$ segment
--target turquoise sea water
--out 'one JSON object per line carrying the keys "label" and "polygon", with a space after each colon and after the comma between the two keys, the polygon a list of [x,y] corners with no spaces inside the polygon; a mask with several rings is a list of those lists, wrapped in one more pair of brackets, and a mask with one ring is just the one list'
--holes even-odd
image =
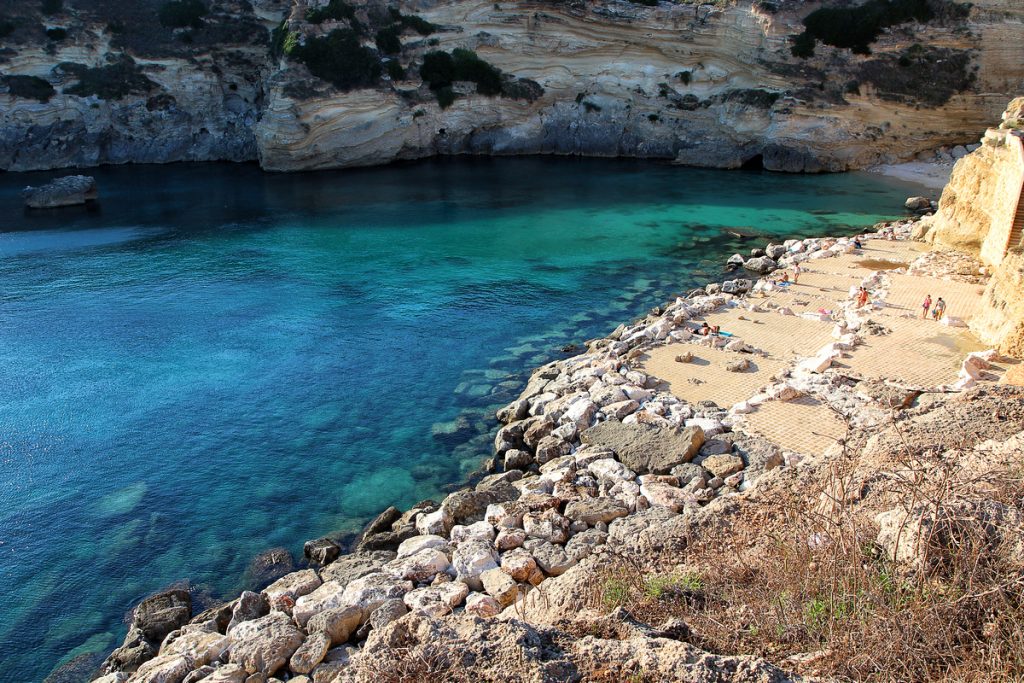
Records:
{"label": "turquoise sea water", "polygon": [[[59,663],[81,653],[104,653],[122,640],[124,612],[140,597],[183,578],[214,598],[245,589],[245,571],[255,553],[281,545],[300,555],[302,541],[327,533],[354,531],[389,503],[407,507],[460,480],[489,455],[494,409],[514,398],[529,368],[563,355],[560,347],[600,335],[674,295],[717,277],[728,254],[775,239],[844,232],[899,213],[903,197],[920,189],[867,175],[801,176],[692,170],[651,163],[560,159],[448,160],[353,172],[269,176],[250,166],[194,165],[100,169],[101,207],[23,214],[17,194],[23,185],[44,182],[55,174],[0,175],[0,596],[0,682],[40,681]],[[756,230],[766,238],[744,243],[722,231],[732,226]]]}

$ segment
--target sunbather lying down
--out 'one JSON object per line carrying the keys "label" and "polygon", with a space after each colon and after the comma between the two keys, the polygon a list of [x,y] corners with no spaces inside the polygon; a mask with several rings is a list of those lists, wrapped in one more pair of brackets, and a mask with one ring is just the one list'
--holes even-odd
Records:
{"label": "sunbather lying down", "polygon": [[720,326],[711,326],[705,321],[702,325],[697,331],[698,334],[702,336],[717,336],[720,334],[722,334],[720,330]]}

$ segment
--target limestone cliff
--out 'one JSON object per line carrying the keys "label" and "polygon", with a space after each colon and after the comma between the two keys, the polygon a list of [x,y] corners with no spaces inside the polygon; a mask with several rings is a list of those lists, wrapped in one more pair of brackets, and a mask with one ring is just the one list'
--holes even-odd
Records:
{"label": "limestone cliff", "polygon": [[[542,153],[656,157],[699,166],[738,167],[748,162],[786,171],[836,171],[909,156],[937,144],[969,139],[999,112],[1006,98],[990,96],[1020,84],[1024,72],[1005,41],[1019,38],[1024,9],[1004,0],[980,2],[965,18],[904,27],[881,35],[867,57],[819,43],[812,58],[794,58],[790,42],[812,7],[800,2],[642,5],[619,2],[497,3],[487,0],[414,3],[410,8],[441,28],[431,41],[408,40],[398,58],[410,78],[372,90],[294,92],[303,68],[287,58],[269,84],[267,111],[257,128],[262,165],[269,169],[288,170],[358,165],[438,154],[501,154]],[[468,47],[506,73],[537,82],[544,92],[535,102],[470,94],[442,110],[422,85],[415,71],[425,51]],[[300,12],[293,12],[292,28],[303,38],[311,33]]]}
{"label": "limestone cliff", "polygon": [[941,197],[937,214],[925,223],[926,239],[933,244],[976,253],[994,272],[985,292],[983,309],[971,322],[971,328],[983,342],[997,347],[1001,353],[1024,358],[1024,260],[1022,234],[1024,227],[1024,147],[1021,136],[1024,132],[1024,97],[1012,101],[1004,113],[1001,127],[986,131],[981,147],[958,162]]}
{"label": "limestone cliff", "polygon": [[262,108],[262,71],[266,64],[270,31],[287,9],[287,0],[220,0],[204,15],[201,25],[175,28],[161,24],[157,15],[161,2],[150,0],[129,3],[98,0],[70,0],[54,3],[58,11],[41,15],[39,2],[0,0],[0,153],[0,169],[17,171],[105,164],[219,160],[241,161],[255,159],[256,147],[253,127]]}
{"label": "limestone cliff", "polygon": [[[832,25],[795,56],[793,39],[806,30],[802,22],[822,5],[801,0],[718,0],[709,3],[607,0],[496,2],[492,0],[361,0],[141,0],[134,3],[66,0],[46,15],[35,2],[0,1],[0,169],[19,170],[129,162],[258,158],[267,170],[297,170],[367,165],[440,154],[575,154],[663,158],[694,166],[737,167],[747,163],[785,171],[836,171],[910,157],[923,149],[970,140],[1024,81],[1024,63],[1018,58],[1024,10],[1016,0],[980,0],[970,7],[945,0],[915,0],[923,12],[885,22],[867,45],[844,48]],[[424,82],[420,70],[428,54],[472,49],[484,65],[501,71],[502,84]],[[201,17],[167,18],[166,6],[203,8]],[[828,0],[824,8],[843,13],[844,1]]]}

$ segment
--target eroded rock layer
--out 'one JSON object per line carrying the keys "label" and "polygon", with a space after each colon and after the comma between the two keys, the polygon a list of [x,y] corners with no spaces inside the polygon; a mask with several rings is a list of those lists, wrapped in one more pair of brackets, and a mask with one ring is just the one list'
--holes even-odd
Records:
{"label": "eroded rock layer", "polygon": [[[284,171],[369,165],[441,154],[571,154],[672,159],[682,164],[731,168],[746,164],[784,171],[836,171],[905,158],[938,145],[970,141],[1024,80],[1019,53],[1024,8],[1009,0],[982,0],[969,7],[939,0],[929,20],[906,19],[880,31],[866,55],[818,42],[812,54],[793,55],[793,39],[803,31],[803,19],[819,6],[801,1],[635,4],[618,0],[593,2],[497,2],[480,0],[326,3],[321,0],[211,0],[204,15],[176,22],[161,15],[163,0],[131,3],[67,0],[59,12],[43,16],[36,4],[2,0],[0,20],[10,27],[0,62],[0,169],[23,170],[108,163],[259,159],[266,169]],[[469,49],[506,78],[498,89],[480,81],[424,82],[420,70],[427,53]],[[353,42],[335,56],[310,57],[307,45],[330,36]]]}

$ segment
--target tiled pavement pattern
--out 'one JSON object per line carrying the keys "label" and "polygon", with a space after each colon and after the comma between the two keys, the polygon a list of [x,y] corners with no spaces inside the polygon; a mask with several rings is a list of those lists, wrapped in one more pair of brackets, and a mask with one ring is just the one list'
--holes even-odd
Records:
{"label": "tiled pavement pattern", "polygon": [[846,434],[846,426],[842,419],[826,406],[814,398],[805,396],[791,401],[769,401],[748,416],[747,428],[788,450],[803,454],[819,454]]}
{"label": "tiled pavement pattern", "polygon": [[682,351],[681,345],[673,344],[654,349],[644,366],[646,372],[666,381],[670,392],[691,402],[710,400],[722,407],[727,407],[746,399],[771,382],[770,378],[790,364],[779,360],[767,358],[750,358],[755,369],[744,373],[727,372],[724,364],[738,358],[736,354],[716,349],[687,345],[694,357],[693,363],[679,363],[673,358]]}
{"label": "tiled pavement pattern", "polygon": [[[928,248],[918,243],[869,239],[859,253],[804,263],[799,283],[766,295],[752,295],[751,302],[790,307],[798,316],[783,316],[776,312],[756,313],[734,309],[708,315],[706,320],[770,355],[767,359],[748,356],[756,365],[756,371],[737,373],[725,371],[725,364],[739,355],[689,343],[675,343],[654,349],[644,363],[645,371],[666,381],[671,392],[690,403],[709,399],[726,408],[749,397],[773,381],[771,377],[798,357],[810,356],[831,340],[832,323],[799,318],[799,313],[835,309],[865,277],[887,265],[907,265]],[[885,308],[875,309],[871,319],[891,330],[891,334],[866,336],[864,342],[835,363],[852,376],[863,378],[895,378],[912,385],[933,386],[955,382],[962,358],[967,352],[983,348],[965,328],[951,327],[919,318],[921,302],[926,294],[947,300],[947,314],[967,321],[980,304],[983,286],[922,276],[890,274],[891,283]],[[747,428],[777,442],[783,448],[807,454],[819,453],[846,431],[842,421],[826,406],[809,397],[790,402],[770,401],[747,416]],[[676,363],[674,357],[689,351],[695,355],[695,363]],[[794,424],[813,425],[812,429],[792,429]]]}

